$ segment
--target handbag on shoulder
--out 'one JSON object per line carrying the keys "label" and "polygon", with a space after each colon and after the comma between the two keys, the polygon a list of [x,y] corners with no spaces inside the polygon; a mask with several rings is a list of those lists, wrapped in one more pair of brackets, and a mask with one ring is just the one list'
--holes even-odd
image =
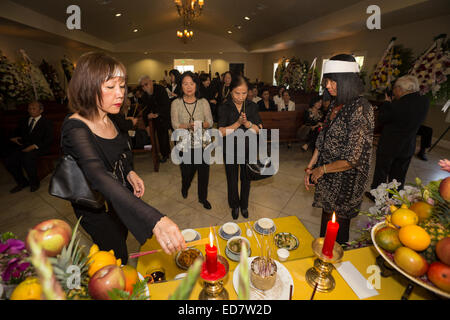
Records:
{"label": "handbag on shoulder", "polygon": [[54,196],[61,198],[61,199],[68,200],[77,204],[95,209],[101,209],[105,204],[105,198],[99,193],[91,188],[84,174],[78,165],[75,159],[70,155],[64,155],[56,167],[51,179],[49,186],[49,193]]}

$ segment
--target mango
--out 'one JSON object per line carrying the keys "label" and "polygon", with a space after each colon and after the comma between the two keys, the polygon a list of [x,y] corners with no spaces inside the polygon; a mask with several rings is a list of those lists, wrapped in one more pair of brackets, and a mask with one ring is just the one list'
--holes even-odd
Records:
{"label": "mango", "polygon": [[397,248],[401,247],[402,245],[399,238],[399,232],[397,229],[390,227],[384,227],[380,229],[379,229],[376,234],[375,236],[375,240],[378,246],[379,246],[385,250],[390,252],[394,252]]}
{"label": "mango", "polygon": [[424,258],[413,250],[409,248],[405,247],[400,247],[395,251],[394,256],[394,260],[397,265],[403,270],[410,275],[415,277],[419,277],[423,275],[427,272],[428,268],[428,264]]}

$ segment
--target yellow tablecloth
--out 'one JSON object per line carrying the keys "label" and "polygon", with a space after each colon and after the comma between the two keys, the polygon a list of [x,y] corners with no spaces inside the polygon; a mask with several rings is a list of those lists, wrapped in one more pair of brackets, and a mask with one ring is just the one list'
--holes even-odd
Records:
{"label": "yellow tablecloth", "polygon": [[[290,251],[289,261],[313,256],[311,244],[314,239],[308,231],[296,216],[291,216],[273,219],[276,226],[275,234],[279,232],[289,232],[295,235],[299,241],[299,246],[297,249]],[[139,257],[137,265],[137,270],[144,276],[151,273],[156,268],[164,268],[166,276],[166,280],[173,280],[176,275],[187,271],[178,267],[175,262],[175,255],[168,255],[163,252]],[[250,243],[252,256],[259,256],[260,254],[255,235],[257,236],[261,245],[267,240],[271,247],[273,257],[277,257],[276,252],[277,248],[272,241],[273,236],[263,236],[258,234],[253,230],[253,237],[246,236],[247,227],[245,223],[239,223],[242,232],[241,236],[248,238]],[[227,242],[219,236],[219,230],[220,226],[213,227],[217,235],[219,254],[227,258],[229,263],[230,271],[234,270],[238,263],[231,260],[226,257],[225,250]],[[147,241],[140,249],[141,252],[161,248],[154,237]],[[200,228],[195,230],[199,232],[202,238],[209,237],[210,228]],[[195,247],[205,253],[205,245]],[[249,223],[253,226],[253,221]]]}
{"label": "yellow tablecloth", "polygon": [[[292,276],[294,281],[293,300],[309,300],[313,290],[305,280],[305,274],[308,269],[313,266],[314,257],[311,257],[302,259],[283,262],[284,266],[288,269]],[[399,274],[394,276],[386,278],[381,277],[381,288],[377,290],[380,294],[366,300],[400,300],[401,297],[407,285],[406,279]],[[367,267],[376,263],[375,260],[378,255],[374,247],[368,247],[357,249],[344,252],[343,261],[350,261],[367,280],[369,274],[366,273]],[[358,297],[352,290],[336,270],[331,273],[336,281],[336,287],[331,293],[324,293],[316,292],[314,300],[358,300]],[[149,285],[150,294],[152,300],[167,300],[170,294],[174,292],[181,280],[163,282]],[[409,298],[411,300],[435,299],[436,298],[433,294],[419,286],[415,286],[413,291]],[[237,295],[232,283],[233,271],[230,271],[225,280],[225,287],[229,294],[230,300],[237,300]],[[197,300],[202,288],[197,281],[190,297],[191,300]]]}

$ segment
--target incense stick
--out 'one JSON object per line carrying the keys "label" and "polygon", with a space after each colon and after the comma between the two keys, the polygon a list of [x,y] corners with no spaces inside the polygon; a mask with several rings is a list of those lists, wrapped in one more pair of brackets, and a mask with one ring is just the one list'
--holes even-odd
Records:
{"label": "incense stick", "polygon": [[213,226],[215,238],[218,250],[218,254],[221,255],[221,252],[218,239],[217,237],[216,228],[214,227]]}
{"label": "incense stick", "polygon": [[318,283],[319,282],[316,282],[312,295],[310,299],[311,300],[313,300],[315,294],[317,289]]}
{"label": "incense stick", "polygon": [[[134,253],[129,255],[129,258],[135,258],[150,254],[161,252],[164,250],[162,249],[155,249],[157,250],[145,251],[147,252]],[[191,247],[208,243],[209,241],[209,239],[208,238],[204,238],[196,241],[191,242],[186,245],[189,247]]]}
{"label": "incense stick", "polygon": [[290,289],[289,300],[292,300],[293,286],[294,285],[290,285]]}

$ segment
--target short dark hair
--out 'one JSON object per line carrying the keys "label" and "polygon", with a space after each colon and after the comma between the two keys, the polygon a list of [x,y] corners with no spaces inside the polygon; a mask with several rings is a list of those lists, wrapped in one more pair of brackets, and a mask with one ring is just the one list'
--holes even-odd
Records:
{"label": "short dark hair", "polygon": [[317,102],[322,100],[322,97],[318,95],[314,95],[310,100],[309,103],[309,107],[311,108],[313,107],[316,102],[317,104]]}
{"label": "short dark hair", "polygon": [[261,93],[261,97],[262,95],[265,91],[269,92],[269,96],[270,94],[270,90],[268,86],[263,86],[265,87],[262,87],[260,95]]}
{"label": "short dark hair", "polygon": [[205,81],[207,81],[207,79],[210,79],[210,75],[207,73],[202,73],[201,75],[200,73],[199,79],[202,84]]}
{"label": "short dark hair", "polygon": [[179,82],[180,89],[180,93],[181,93],[178,98],[181,99],[182,99],[184,94],[182,88],[182,83],[185,77],[190,77],[192,80],[196,85],[195,93],[195,97],[198,99],[200,96],[198,78],[194,73],[190,71],[185,71],[181,76]]}
{"label": "short dark hair", "polygon": [[245,84],[248,88],[249,86],[248,80],[243,77],[243,76],[231,73],[232,72],[228,72],[231,74],[232,78],[230,85],[230,92],[234,90],[235,88],[240,86],[243,84]]}
{"label": "short dark hair", "polygon": [[[358,73],[328,73],[323,75],[324,82],[327,79],[337,82],[337,95],[335,98],[337,104],[347,104],[362,94],[364,90],[364,85]],[[352,62],[356,62],[355,58],[351,55],[347,54],[340,54],[332,57],[330,60],[334,60]]]}
{"label": "short dark hair", "polygon": [[[82,116],[88,119],[92,119],[98,116],[98,104],[102,104],[102,91],[101,87],[104,82],[113,78],[116,70],[120,69],[124,75],[125,82],[127,78],[126,73],[126,69],[122,63],[105,53],[95,52],[89,52],[84,54],[78,59],[76,67],[68,86],[68,93],[69,107],[72,112],[77,112]],[[125,88],[124,98],[127,96],[127,85]]]}

